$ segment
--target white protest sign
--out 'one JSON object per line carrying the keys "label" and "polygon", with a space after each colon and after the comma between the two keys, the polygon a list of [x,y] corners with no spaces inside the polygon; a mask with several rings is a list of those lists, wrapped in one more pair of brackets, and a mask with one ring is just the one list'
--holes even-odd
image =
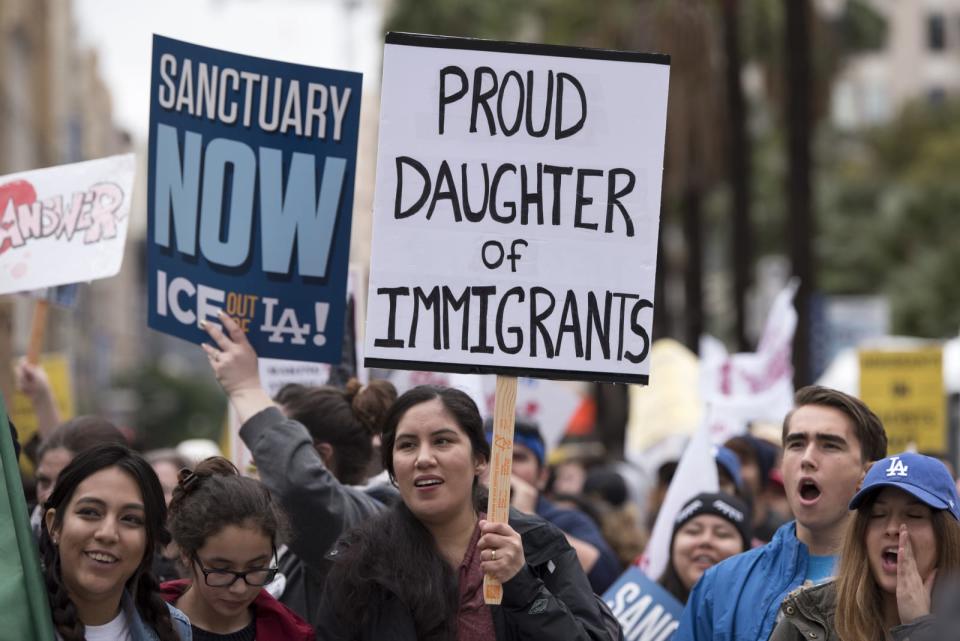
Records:
{"label": "white protest sign", "polygon": [[135,167],[133,153],[31,171],[0,177],[0,295],[92,280],[113,276],[120,270],[128,224]]}
{"label": "white protest sign", "polygon": [[365,350],[368,367],[646,383],[648,376],[669,69],[668,56],[388,33],[384,54],[380,132]]}

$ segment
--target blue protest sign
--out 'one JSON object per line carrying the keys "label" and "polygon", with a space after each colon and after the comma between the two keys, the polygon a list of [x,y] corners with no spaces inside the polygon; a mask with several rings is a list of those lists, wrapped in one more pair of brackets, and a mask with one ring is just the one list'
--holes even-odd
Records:
{"label": "blue protest sign", "polygon": [[668,641],[677,629],[684,606],[660,585],[646,576],[640,568],[632,565],[603,595],[604,600],[622,626],[625,640],[642,639],[649,641]]}
{"label": "blue protest sign", "polygon": [[209,337],[197,326],[201,320],[213,320],[220,309],[236,319],[261,357],[336,363],[341,357],[362,74],[279,62],[216,50],[154,35],[153,48],[149,148],[148,233],[149,327],[199,344]]}

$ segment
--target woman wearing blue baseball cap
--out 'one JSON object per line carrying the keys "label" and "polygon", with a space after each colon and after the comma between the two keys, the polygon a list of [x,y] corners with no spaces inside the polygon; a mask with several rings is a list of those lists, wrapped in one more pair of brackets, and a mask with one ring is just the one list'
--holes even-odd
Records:
{"label": "woman wearing blue baseball cap", "polygon": [[850,510],[856,510],[845,532],[836,579],[824,584],[799,589],[786,598],[781,606],[782,618],[771,637],[771,641],[785,641],[817,639],[847,641],[908,640],[928,632],[935,625],[930,606],[934,582],[960,570],[960,500],[952,477],[943,463],[936,459],[913,453],[903,453],[877,461],[866,474],[861,488],[850,502]]}

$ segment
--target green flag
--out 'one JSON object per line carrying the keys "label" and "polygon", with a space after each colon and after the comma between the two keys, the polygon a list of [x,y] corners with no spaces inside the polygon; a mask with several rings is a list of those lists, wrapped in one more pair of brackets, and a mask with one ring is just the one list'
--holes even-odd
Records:
{"label": "green flag", "polygon": [[38,551],[31,531],[25,498],[3,399],[0,395],[0,511],[0,638],[22,641],[53,641],[54,634],[44,581],[41,574]]}

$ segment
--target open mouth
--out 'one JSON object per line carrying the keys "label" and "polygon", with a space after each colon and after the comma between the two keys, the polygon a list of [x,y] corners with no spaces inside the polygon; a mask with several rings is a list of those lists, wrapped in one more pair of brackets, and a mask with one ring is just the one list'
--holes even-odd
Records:
{"label": "open mouth", "polygon": [[693,564],[702,567],[710,567],[718,562],[711,555],[703,554],[693,556],[692,560]]}
{"label": "open mouth", "polygon": [[818,485],[813,480],[804,480],[800,482],[799,490],[799,494],[802,501],[809,503],[815,502],[821,496],[822,492]]}
{"label": "open mouth", "polygon": [[98,563],[107,565],[116,563],[120,560],[113,555],[101,552],[85,552],[86,556]]}
{"label": "open mouth", "polygon": [[437,478],[426,478],[422,479],[414,480],[414,486],[418,488],[429,488],[438,486],[442,484],[444,480]]}
{"label": "open mouth", "polygon": [[882,553],[881,557],[883,570],[889,573],[896,573],[898,556],[897,548],[887,548]]}

